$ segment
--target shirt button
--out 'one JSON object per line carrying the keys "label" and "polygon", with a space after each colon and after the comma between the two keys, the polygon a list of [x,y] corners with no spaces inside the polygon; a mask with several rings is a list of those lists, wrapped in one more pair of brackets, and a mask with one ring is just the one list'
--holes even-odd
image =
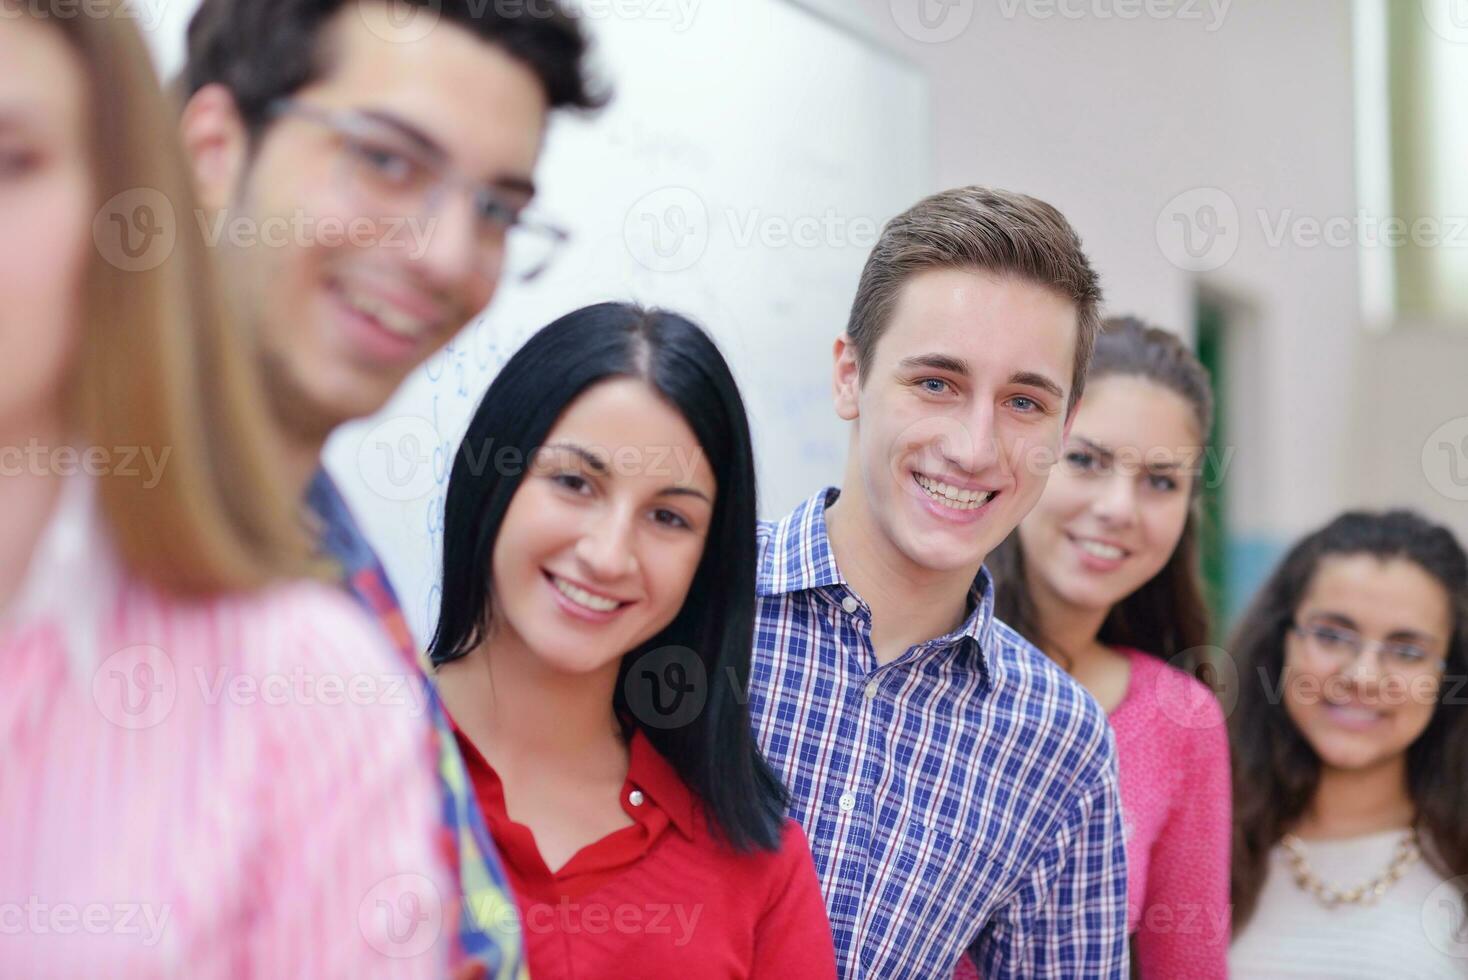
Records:
{"label": "shirt button", "polygon": [[844,611],[849,614],[854,614],[859,609],[859,601],[853,596],[848,595],[843,599],[841,604]]}
{"label": "shirt button", "polygon": [[644,794],[639,790],[632,790],[629,795],[629,804],[635,807],[640,806],[644,803]]}
{"label": "shirt button", "polygon": [[879,683],[875,680],[871,680],[864,686],[864,695],[868,700],[875,698],[879,689]]}
{"label": "shirt button", "polygon": [[839,807],[844,812],[850,812],[854,810],[856,805],[856,800],[854,795],[850,793],[843,793],[839,799]]}

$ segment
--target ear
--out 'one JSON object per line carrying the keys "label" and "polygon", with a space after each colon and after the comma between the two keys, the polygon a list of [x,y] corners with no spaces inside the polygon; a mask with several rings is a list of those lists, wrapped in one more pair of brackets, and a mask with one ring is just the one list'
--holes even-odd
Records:
{"label": "ear", "polygon": [[222,209],[237,197],[245,173],[248,154],[248,135],[233,95],[224,85],[216,83],[203,87],[187,100],[180,121],[180,137],[191,166],[201,206],[214,210]]}
{"label": "ear", "polygon": [[856,349],[849,336],[844,333],[835,340],[833,351],[834,359],[833,386],[834,406],[839,417],[848,422],[859,418],[859,398],[861,383]]}

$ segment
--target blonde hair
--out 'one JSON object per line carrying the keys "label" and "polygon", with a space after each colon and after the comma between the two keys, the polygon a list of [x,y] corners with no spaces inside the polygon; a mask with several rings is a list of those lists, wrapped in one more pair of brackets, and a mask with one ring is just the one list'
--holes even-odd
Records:
{"label": "blonde hair", "polygon": [[258,360],[250,342],[231,321],[196,215],[190,175],[177,142],[173,113],[161,89],[147,49],[117,0],[50,17],[46,5],[26,4],[32,15],[61,31],[85,64],[89,125],[88,142],[96,208],[124,193],[171,204],[172,215],[161,215],[175,234],[171,250],[150,268],[129,269],[97,241],[85,271],[79,342],[68,380],[68,422],[84,443],[118,453],[148,450],[163,463],[158,474],[121,466],[98,481],[99,504],[122,560],[133,573],[170,593],[199,595],[253,588],[306,569],[307,539],[280,469],[281,458],[257,376]]}

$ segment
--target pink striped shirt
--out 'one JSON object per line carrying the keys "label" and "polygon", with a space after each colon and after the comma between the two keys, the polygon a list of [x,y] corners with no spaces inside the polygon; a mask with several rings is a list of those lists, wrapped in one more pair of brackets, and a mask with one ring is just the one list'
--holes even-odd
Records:
{"label": "pink striped shirt", "polygon": [[0,975],[36,977],[442,976],[454,929],[441,920],[451,886],[435,827],[436,794],[421,711],[423,700],[380,637],[346,597],[311,583],[283,585],[255,594],[188,602],[169,598],[126,576],[108,549],[85,478],[72,478],[34,557],[20,594],[0,620],[0,925]]}

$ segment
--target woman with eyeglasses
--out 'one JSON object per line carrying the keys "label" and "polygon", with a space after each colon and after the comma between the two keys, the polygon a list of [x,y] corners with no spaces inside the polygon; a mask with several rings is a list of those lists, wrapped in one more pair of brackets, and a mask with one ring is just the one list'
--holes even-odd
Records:
{"label": "woman with eyeglasses", "polygon": [[754,619],[756,559],[754,463],[742,400],[720,352],[699,328],[676,314],[609,302],[571,312],[534,335],[500,371],[477,409],[455,459],[445,501],[442,603],[429,653],[479,799],[519,900],[530,972],[538,979],[635,976],[643,980],[750,977],[834,978],[833,940],[805,836],[785,814],[786,793],[753,740],[747,704]]}
{"label": "woman with eyeglasses", "polygon": [[1411,512],[1347,513],[1296,544],[1262,588],[1229,646],[1240,672],[1239,702],[1231,717],[1236,815],[1232,884],[1237,932],[1229,963],[1233,977],[1431,978],[1464,977],[1468,969],[1468,704],[1462,684],[1468,673],[1468,557],[1450,532]]}

